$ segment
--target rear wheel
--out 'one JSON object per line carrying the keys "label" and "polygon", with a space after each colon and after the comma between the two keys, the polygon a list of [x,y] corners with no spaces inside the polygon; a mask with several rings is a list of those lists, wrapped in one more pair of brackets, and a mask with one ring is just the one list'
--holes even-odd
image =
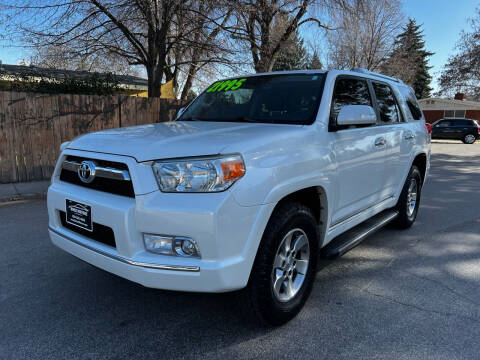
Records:
{"label": "rear wheel", "polygon": [[471,134],[467,134],[467,136],[466,134],[462,140],[465,144],[471,144],[475,143],[476,139],[475,135]]}
{"label": "rear wheel", "polygon": [[412,166],[405,182],[396,207],[399,213],[395,221],[396,225],[401,228],[408,228],[412,226],[416,219],[420,202],[422,183],[422,179],[420,171],[416,166]]}
{"label": "rear wheel", "polygon": [[272,217],[260,244],[247,287],[242,292],[243,308],[248,311],[264,324],[277,326],[286,323],[298,314],[310,294],[315,276],[318,248],[318,236],[317,223],[310,209],[299,203],[282,203],[272,216]]}

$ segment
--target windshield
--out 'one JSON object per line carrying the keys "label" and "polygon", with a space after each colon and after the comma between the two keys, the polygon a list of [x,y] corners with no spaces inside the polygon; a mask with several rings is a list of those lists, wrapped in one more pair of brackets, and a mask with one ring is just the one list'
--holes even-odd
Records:
{"label": "windshield", "polygon": [[320,73],[308,74],[266,75],[217,81],[205,90],[187,109],[178,120],[183,121],[213,121],[236,122],[257,122],[283,124],[311,124],[315,119],[323,88],[325,73]]}

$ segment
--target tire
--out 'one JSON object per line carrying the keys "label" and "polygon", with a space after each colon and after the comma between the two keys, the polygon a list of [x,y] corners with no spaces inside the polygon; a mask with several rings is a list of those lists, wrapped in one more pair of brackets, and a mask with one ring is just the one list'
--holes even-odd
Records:
{"label": "tire", "polygon": [[[415,221],[417,216],[421,198],[422,178],[420,171],[416,166],[412,166],[410,170],[404,185],[395,209],[400,212],[394,223],[397,227],[405,229],[411,227]],[[409,190],[414,190],[416,187],[414,203],[412,208],[412,193],[415,191],[410,191],[410,199],[409,196]]]}
{"label": "tire", "polygon": [[[310,209],[300,203],[289,202],[280,205],[275,211],[265,231],[258,250],[247,287],[241,291],[241,301],[243,305],[243,310],[249,312],[250,317],[264,325],[277,326],[284,324],[296,316],[304,305],[311,291],[315,276],[317,261],[319,239],[317,223]],[[290,251],[290,257],[284,257],[286,245],[291,234],[291,251],[297,245],[297,253]],[[282,265],[278,259],[285,259]],[[295,281],[298,287],[295,293]],[[303,261],[308,258],[308,265]],[[293,286],[287,288],[288,283]],[[307,237],[306,241],[303,236]]]}
{"label": "tire", "polygon": [[471,134],[466,134],[463,138],[463,140],[462,138],[463,143],[467,144],[471,144],[475,143],[476,139],[475,135]]}

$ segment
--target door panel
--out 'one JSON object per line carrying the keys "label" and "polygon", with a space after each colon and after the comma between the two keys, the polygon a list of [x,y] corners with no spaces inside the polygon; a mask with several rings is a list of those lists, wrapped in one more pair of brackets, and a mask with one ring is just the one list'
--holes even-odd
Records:
{"label": "door panel", "polygon": [[383,200],[381,190],[385,173],[385,168],[386,144],[380,146],[378,139],[384,137],[385,131],[380,127],[368,127],[338,131],[334,134],[335,138],[333,146],[333,150],[337,164],[337,193],[334,212],[332,218],[332,226],[351,216]]}
{"label": "door panel", "polygon": [[337,78],[332,99],[332,106],[330,124],[336,130],[333,134],[332,146],[337,166],[336,196],[332,215],[331,224],[335,225],[346,219],[371,207],[385,199],[384,193],[386,170],[386,161],[388,142],[386,135],[385,127],[375,125],[364,127],[360,126],[346,127],[339,127],[336,123],[336,116],[342,107],[348,105],[360,105],[375,106],[373,99],[371,86],[366,79],[349,76]]}
{"label": "door panel", "polygon": [[432,128],[432,138],[443,139],[447,139],[452,137],[451,130],[451,122],[448,120],[443,120],[435,124]]}
{"label": "door panel", "polygon": [[398,178],[397,174],[399,165],[401,161],[401,155],[403,150],[404,142],[406,135],[405,130],[409,130],[404,127],[402,114],[395,95],[391,87],[387,84],[380,82],[372,81],[372,86],[376,101],[380,127],[383,131],[383,135],[386,140],[386,149],[384,159],[384,173],[381,186],[381,197],[384,199],[391,197],[395,194],[398,182]]}
{"label": "door panel", "polygon": [[394,125],[388,126],[388,131],[389,145],[387,150],[389,154],[387,155],[388,160],[386,180],[387,187],[386,191],[390,196],[399,195],[395,193],[397,192],[404,180],[405,171],[409,166],[410,156],[416,142],[416,134],[411,130],[412,124],[410,123],[400,123]]}

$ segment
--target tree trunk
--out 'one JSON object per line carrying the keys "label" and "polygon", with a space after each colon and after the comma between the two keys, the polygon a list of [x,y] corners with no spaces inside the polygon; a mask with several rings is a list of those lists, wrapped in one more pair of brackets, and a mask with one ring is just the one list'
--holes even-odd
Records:
{"label": "tree trunk", "polygon": [[148,97],[151,98],[160,97],[161,95],[161,82],[163,73],[162,71],[162,67],[152,64],[147,66],[148,86]]}
{"label": "tree trunk", "polygon": [[191,64],[189,68],[188,74],[183,88],[182,91],[180,99],[184,101],[187,97],[189,92],[192,87],[193,81],[197,71],[195,65]]}

